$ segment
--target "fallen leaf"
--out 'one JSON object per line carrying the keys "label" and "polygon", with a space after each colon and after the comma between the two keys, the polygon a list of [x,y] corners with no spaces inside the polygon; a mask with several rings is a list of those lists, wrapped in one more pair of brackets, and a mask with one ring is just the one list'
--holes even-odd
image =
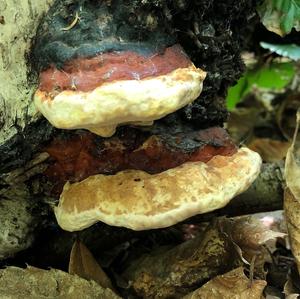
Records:
{"label": "fallen leaf", "polygon": [[286,224],[285,221],[284,214],[283,210],[276,210],[278,211],[264,212],[253,214],[251,216],[258,219],[263,223],[263,225],[269,229],[273,229],[271,230],[276,231],[287,234]]}
{"label": "fallen leaf", "polygon": [[255,119],[259,118],[259,116],[261,109],[256,107],[252,108],[246,108],[248,107],[244,108],[239,108],[232,111],[231,111],[229,119],[227,124],[227,128],[230,134],[230,135],[236,143],[244,142],[251,138],[255,126],[255,122],[253,122],[253,119]]}
{"label": "fallen leaf", "polygon": [[285,294],[285,298],[290,299],[297,299],[300,294],[299,295],[295,287],[294,286],[290,276],[288,276],[288,279],[284,286],[284,290],[283,293]]}
{"label": "fallen leaf", "polygon": [[254,151],[258,152],[262,158],[264,162],[277,162],[283,160],[286,156],[289,146],[290,148],[290,144],[291,143],[282,141],[269,139],[270,138],[254,138],[247,146]]}
{"label": "fallen leaf", "polygon": [[299,273],[300,271],[300,216],[299,218],[300,212],[300,204],[298,200],[297,200],[289,188],[285,188],[284,199],[284,208],[287,226],[291,247],[292,252],[295,258],[297,265]]}
{"label": "fallen leaf", "polygon": [[296,117],[297,111],[300,106],[300,93],[298,92],[290,92],[290,94],[286,95],[282,101],[280,105],[276,111],[276,122],[278,126],[278,127],[283,135],[287,140],[292,141],[295,131],[296,121]]}
{"label": "fallen leaf", "polygon": [[263,280],[256,280],[250,281],[244,273],[243,269],[244,268],[240,267],[225,274],[216,277],[211,280],[200,288],[182,298],[187,299],[212,299],[210,298],[219,299],[250,299],[263,298],[263,291],[267,283]]}
{"label": "fallen leaf", "polygon": [[255,273],[261,277],[265,277],[265,272],[264,267],[266,262],[271,262],[270,254],[268,250],[263,245],[267,244],[269,245],[268,241],[275,240],[278,238],[284,238],[287,234],[280,232],[271,230],[268,225],[256,218],[252,216],[244,216],[228,219],[224,218],[220,223],[224,232],[235,245],[236,250],[240,257],[243,262],[248,265],[252,265],[255,269]]}
{"label": "fallen leaf", "polygon": [[296,200],[300,201],[300,147],[298,142],[297,144],[297,137],[299,129],[300,119],[300,107],[297,112],[297,123],[294,135],[292,144],[287,153],[286,161],[285,166],[285,173],[286,183],[288,187],[294,196]]}
{"label": "fallen leaf", "polygon": [[93,280],[97,282],[101,287],[108,288],[113,290],[112,284],[110,280],[106,274],[102,269],[86,246],[80,241],[76,240],[73,245],[70,256],[69,267],[69,274],[75,274],[85,279],[89,280]]}
{"label": "fallen leaf", "polygon": [[260,16],[262,22],[267,29],[281,36],[283,36],[291,32],[292,28],[294,28],[299,31],[300,29],[300,6],[298,1],[294,0],[265,0],[258,8],[258,12]]}
{"label": "fallen leaf", "polygon": [[[243,216],[229,219],[223,218],[220,222],[223,227],[222,229],[230,238],[230,239],[240,247],[245,250],[250,249],[254,251],[260,251],[262,245],[266,244],[270,240],[275,240],[278,238],[284,238],[287,234],[277,231],[271,230],[269,227],[269,223],[265,223],[264,219],[258,219],[254,216]],[[250,255],[249,263],[252,258]]]}

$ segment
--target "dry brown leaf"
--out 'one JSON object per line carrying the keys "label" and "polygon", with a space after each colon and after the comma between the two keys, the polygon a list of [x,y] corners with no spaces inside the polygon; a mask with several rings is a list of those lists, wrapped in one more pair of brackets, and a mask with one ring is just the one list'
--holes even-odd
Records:
{"label": "dry brown leaf", "polygon": [[289,276],[287,281],[284,286],[284,291],[283,291],[285,295],[285,298],[290,299],[297,299],[300,294],[297,293],[297,291],[294,286],[290,276]]}
{"label": "dry brown leaf", "polygon": [[275,239],[281,237],[285,237],[286,235],[285,233],[274,231],[270,229],[264,222],[256,218],[249,216],[240,217],[236,218],[232,224],[231,236],[236,243],[243,247],[247,247],[255,249],[259,249],[261,245],[265,244],[268,240]]}
{"label": "dry brown leaf", "polygon": [[263,14],[262,13],[261,18],[264,25],[268,30],[277,34],[281,36],[282,37],[285,35],[283,31],[280,26],[280,24],[278,20],[280,20],[280,14],[278,11],[274,11],[271,15],[269,12],[265,18],[265,15]]}
{"label": "dry brown leaf", "polygon": [[298,143],[297,142],[297,137],[299,129],[300,119],[300,107],[297,112],[297,123],[293,139],[293,142],[287,153],[286,161],[285,166],[285,173],[286,183],[288,187],[293,194],[296,199],[300,202],[300,148]]}
{"label": "dry brown leaf", "polygon": [[282,141],[274,140],[267,138],[254,138],[247,146],[251,149],[259,153],[263,160],[263,161],[268,162],[277,162],[283,160],[286,156],[289,147],[290,147],[291,143]]}
{"label": "dry brown leaf", "polygon": [[284,207],[287,225],[291,246],[292,252],[295,258],[298,269],[298,272],[300,272],[300,211],[300,158],[299,145],[297,142],[297,137],[299,129],[300,117],[300,109],[298,109],[297,114],[297,123],[293,139],[293,142],[287,154],[285,166],[285,175],[287,187],[285,191],[284,198]]}
{"label": "dry brown leaf", "polygon": [[253,107],[250,108],[248,107],[244,108],[239,108],[232,111],[231,111],[229,119],[227,123],[227,128],[230,134],[230,135],[236,143],[244,142],[246,140],[250,139],[253,134],[253,130],[255,125],[255,122],[253,122],[253,119],[257,119],[259,116],[260,111],[261,113],[261,108]]}
{"label": "dry brown leaf", "polygon": [[235,249],[241,260],[246,264],[250,266],[250,273],[256,273],[254,274],[261,278],[266,278],[265,264],[272,261],[270,253],[275,245],[272,246],[276,239],[285,237],[287,234],[280,232],[271,230],[269,225],[253,216],[244,216],[228,219],[224,219],[222,223],[223,225],[223,230],[235,246]]}
{"label": "dry brown leaf", "polygon": [[263,280],[254,280],[251,282],[246,276],[243,271],[242,266],[223,275],[218,276],[214,278],[200,288],[193,292],[185,296],[184,299],[212,299],[210,298],[219,299],[252,299],[263,298],[262,294],[265,287],[267,283]]}
{"label": "dry brown leaf", "polygon": [[248,265],[252,262],[255,267],[255,273],[259,275],[264,276],[264,268],[265,262],[271,261],[269,252],[264,246],[268,241],[272,240],[276,240],[278,238],[284,238],[287,234],[280,232],[271,230],[269,225],[255,217],[249,216],[243,216],[230,219],[224,218],[222,222],[223,230],[228,236],[236,246],[237,251],[244,263],[248,264]]}
{"label": "dry brown leaf", "polygon": [[285,214],[287,225],[287,229],[288,229],[291,246],[292,252],[296,260],[296,261],[299,273],[300,271],[300,216],[299,218],[300,212],[300,205],[299,201],[298,201],[290,190],[289,188],[286,188],[284,195],[284,206]]}
{"label": "dry brown leaf", "polygon": [[285,138],[290,141],[292,140],[294,132],[295,132],[296,118],[296,114],[298,109],[300,105],[300,93],[296,92],[297,93],[292,93],[285,97],[276,112],[276,120],[278,127]]}
{"label": "dry brown leaf", "polygon": [[277,211],[265,212],[258,213],[251,215],[251,216],[259,220],[265,226],[269,229],[286,234],[287,232],[285,220],[284,215],[284,211],[282,210],[275,210]]}
{"label": "dry brown leaf", "polygon": [[76,240],[73,245],[70,256],[69,269],[69,274],[75,274],[79,276],[88,280],[93,280],[97,282],[101,286],[105,288],[109,288],[113,290],[112,284],[110,280],[106,274],[102,269],[95,259],[91,253],[83,243],[78,240]]}

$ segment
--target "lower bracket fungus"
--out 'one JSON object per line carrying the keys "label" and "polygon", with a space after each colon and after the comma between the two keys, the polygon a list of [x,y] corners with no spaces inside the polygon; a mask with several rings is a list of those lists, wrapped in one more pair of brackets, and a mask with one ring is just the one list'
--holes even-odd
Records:
{"label": "lower bracket fungus", "polygon": [[230,157],[222,156],[215,156],[208,162],[188,162],[160,173],[151,175],[143,171],[135,170],[127,170],[108,176],[99,174],[88,178],[78,183],[72,184],[67,183],[60,197],[60,203],[55,209],[56,217],[60,226],[64,229],[70,231],[76,231],[86,228],[98,221],[104,222],[110,225],[126,227],[135,230],[141,230],[159,228],[170,226],[194,215],[208,212],[223,207],[236,195],[247,189],[257,176],[260,168],[261,160],[258,154],[244,147]]}

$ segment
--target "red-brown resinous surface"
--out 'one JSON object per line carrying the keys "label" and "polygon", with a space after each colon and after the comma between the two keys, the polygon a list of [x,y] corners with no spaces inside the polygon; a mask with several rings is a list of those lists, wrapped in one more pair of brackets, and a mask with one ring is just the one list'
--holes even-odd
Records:
{"label": "red-brown resinous surface", "polygon": [[39,90],[47,92],[59,92],[65,90],[90,91],[98,87],[104,83],[123,80],[140,80],[145,78],[154,77],[167,74],[178,68],[184,68],[190,66],[192,63],[188,57],[184,52],[180,45],[175,45],[165,49],[164,53],[157,53],[150,56],[143,56],[131,51],[117,52],[112,52],[104,53],[92,58],[80,58],[74,59],[66,63],[62,69],[60,70],[53,66],[40,73],[40,81]]}
{"label": "red-brown resinous surface", "polygon": [[[237,149],[224,129],[217,127],[197,131],[197,139],[203,141],[203,145],[192,151],[186,151],[183,149],[169,146],[158,136],[152,136],[146,139],[141,135],[134,134],[130,132],[120,137],[116,136],[106,139],[100,138],[93,134],[88,132],[83,132],[66,139],[55,138],[45,149],[51,157],[53,162],[44,173],[54,185],[53,193],[60,194],[63,186],[67,181],[74,182],[80,181],[92,175],[99,174],[114,174],[119,171],[129,169],[136,169],[145,171],[149,173],[158,173],[163,171],[180,165],[185,162],[192,161],[197,161],[208,162],[213,156],[218,155],[229,156],[235,153]],[[182,137],[178,135],[178,144]]]}

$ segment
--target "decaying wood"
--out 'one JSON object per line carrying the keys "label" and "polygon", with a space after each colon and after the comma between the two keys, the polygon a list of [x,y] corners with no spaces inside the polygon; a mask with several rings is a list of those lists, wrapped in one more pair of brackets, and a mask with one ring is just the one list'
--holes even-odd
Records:
{"label": "decaying wood", "polygon": [[83,298],[108,299],[117,299],[121,297],[116,295],[109,289],[105,289],[93,281],[88,281],[75,275],[71,275],[62,271],[53,269],[49,270],[44,270],[32,267],[25,269],[14,267],[9,267],[6,269],[0,270],[0,298],[12,298],[17,299],[30,298],[34,299],[43,298],[62,298],[66,299]]}
{"label": "decaying wood", "polygon": [[18,197],[7,199],[0,198],[0,243],[0,260],[13,256],[16,253],[27,248],[32,244],[34,235],[33,232],[38,224],[37,219],[32,213],[30,201],[29,201],[27,196],[23,194],[21,196],[21,201]]}
{"label": "decaying wood", "polygon": [[235,261],[233,254],[234,250],[232,244],[225,234],[221,232],[216,223],[214,226],[210,226],[204,233],[197,236],[197,237],[167,251],[162,250],[150,254],[132,262],[122,276],[129,282],[129,288],[134,290],[137,295],[143,298],[182,298],[182,296],[192,290],[198,285],[220,273],[224,273],[232,268]]}
{"label": "decaying wood", "polygon": [[39,191],[39,187],[38,184],[28,184],[28,180],[47,169],[47,164],[43,163],[48,157],[47,153],[43,153],[37,156],[23,167],[15,170],[9,173],[0,175],[0,216],[0,260],[13,256],[18,252],[31,246],[34,240],[34,236],[37,235],[43,221],[43,217],[48,214],[48,209],[46,204],[41,201],[38,195]]}

